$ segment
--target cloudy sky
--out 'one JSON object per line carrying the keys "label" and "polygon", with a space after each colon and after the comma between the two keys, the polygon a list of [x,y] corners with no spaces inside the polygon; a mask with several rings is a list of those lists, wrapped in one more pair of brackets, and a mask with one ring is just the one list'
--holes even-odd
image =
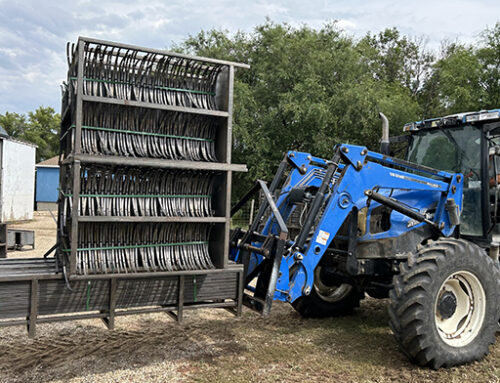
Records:
{"label": "cloudy sky", "polygon": [[485,27],[490,27],[500,20],[500,0],[410,0],[400,1],[378,0],[292,0],[286,1],[264,0],[206,0],[202,1],[180,0],[137,0],[131,1],[97,0],[48,0],[26,1],[0,0],[0,113],[11,112],[26,113],[41,105],[54,107],[59,113],[60,107],[60,94],[59,85],[66,77],[65,46],[67,41],[75,42],[79,35],[99,38],[156,48],[167,48],[174,42],[179,42],[202,29],[219,28],[235,31],[240,30],[250,32],[254,26],[263,23],[267,17],[276,22],[286,22],[298,26],[305,24],[317,28],[334,19],[349,34],[360,37],[369,31],[376,33],[388,27],[396,27],[405,34],[426,37],[431,48],[438,49],[441,39],[472,42]]}

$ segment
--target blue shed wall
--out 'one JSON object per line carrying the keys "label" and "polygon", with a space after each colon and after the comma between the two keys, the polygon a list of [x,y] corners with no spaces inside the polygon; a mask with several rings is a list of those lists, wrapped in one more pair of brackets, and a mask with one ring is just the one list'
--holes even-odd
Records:
{"label": "blue shed wall", "polygon": [[36,180],[36,202],[56,202],[58,197],[59,175],[59,168],[37,167]]}

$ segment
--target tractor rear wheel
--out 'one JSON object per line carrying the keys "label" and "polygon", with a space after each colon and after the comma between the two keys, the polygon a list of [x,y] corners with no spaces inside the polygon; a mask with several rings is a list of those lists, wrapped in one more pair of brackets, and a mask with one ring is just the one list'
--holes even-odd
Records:
{"label": "tractor rear wheel", "polygon": [[324,272],[321,265],[318,265],[315,270],[314,277],[314,285],[312,290],[309,295],[300,297],[291,304],[302,316],[311,318],[328,317],[346,315],[352,313],[354,308],[359,307],[359,303],[364,294],[357,291],[355,287],[342,281],[333,274],[328,274]]}
{"label": "tractor rear wheel", "polygon": [[390,294],[391,301],[389,309],[390,325],[396,340],[403,352],[415,363],[433,368],[448,367],[481,359],[489,352],[489,347],[495,340],[495,333],[500,312],[500,272],[481,248],[467,241],[459,239],[441,239],[430,243],[416,253],[411,255],[408,260],[400,265],[400,274],[396,275],[393,281],[394,287]]}

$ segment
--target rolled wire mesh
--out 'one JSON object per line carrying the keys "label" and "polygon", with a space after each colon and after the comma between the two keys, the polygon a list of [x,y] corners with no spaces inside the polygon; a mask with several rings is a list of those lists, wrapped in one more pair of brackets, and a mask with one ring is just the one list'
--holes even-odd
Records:
{"label": "rolled wire mesh", "polygon": [[[217,108],[215,97],[216,93],[217,78],[222,68],[220,64],[209,63],[194,59],[184,58],[158,53],[149,53],[134,49],[121,48],[103,44],[97,44],[86,42],[84,53],[84,70],[83,75],[84,81],[83,94],[87,95],[169,105],[213,110]],[[74,90],[76,88],[76,80],[75,49],[68,46],[68,61]]]}
{"label": "rolled wire mesh", "polygon": [[[214,215],[212,208],[212,196],[214,184],[217,173],[205,171],[171,170],[161,169],[145,169],[126,167],[111,168],[103,167],[84,166],[81,170],[81,186],[79,204],[79,216],[146,216],[187,217],[209,217]],[[65,193],[64,197],[71,200],[71,193]]]}
{"label": "rolled wire mesh", "polygon": [[207,224],[196,224],[176,223],[172,224],[160,223],[147,223],[138,225],[131,223],[82,223],[79,228],[76,267],[77,274],[122,273],[137,272],[168,271],[209,269],[214,268],[208,252],[208,244],[211,226]]}
{"label": "rolled wire mesh", "polygon": [[[82,165],[81,171],[79,204],[78,208],[79,216],[198,217],[209,217],[215,214],[212,204],[212,196],[217,172],[125,167],[115,167]],[[213,268],[208,252],[209,226],[201,224],[133,223],[87,223],[81,222],[78,229],[77,274],[144,272],[204,269]],[[62,231],[69,233],[73,197],[70,186],[71,177],[67,177],[67,184],[69,192],[61,192],[63,201]]]}
{"label": "rolled wire mesh", "polygon": [[179,160],[204,161],[217,161],[215,150],[215,141],[217,122],[214,118],[189,114],[142,108],[128,108],[123,106],[88,103],[83,107],[82,141],[82,153],[95,154],[159,158]]}
{"label": "rolled wire mesh", "polygon": [[[159,53],[153,53],[131,48],[121,48],[105,43],[84,42],[83,48],[83,94],[87,96],[140,102],[146,104],[108,102],[96,98],[77,104],[75,100],[79,63],[75,45],[68,45],[68,81],[63,88],[63,106],[68,104],[70,112],[63,120],[64,129],[61,138],[61,149],[66,156],[76,151],[76,120],[81,121],[81,153],[91,156],[116,156],[191,161],[218,161],[216,153],[217,131],[226,128],[220,118],[202,112],[157,106],[161,105],[211,110],[218,110],[217,98],[225,95],[216,94],[219,88],[218,79],[224,65]],[[216,215],[212,203],[215,184],[220,180],[218,172],[108,165],[93,165],[82,161],[80,169],[80,187],[78,199],[74,200],[72,164],[61,177],[60,210],[60,232],[66,243],[63,253],[70,254],[69,243],[75,228],[71,219],[77,209],[77,217],[86,217],[86,222],[78,221],[78,242],[76,268],[77,274],[122,273],[204,269],[213,267],[208,251],[210,224],[147,222],[144,217],[211,217]],[[142,217],[133,222],[90,222],[87,217]],[[128,221],[117,218],[113,221]]]}

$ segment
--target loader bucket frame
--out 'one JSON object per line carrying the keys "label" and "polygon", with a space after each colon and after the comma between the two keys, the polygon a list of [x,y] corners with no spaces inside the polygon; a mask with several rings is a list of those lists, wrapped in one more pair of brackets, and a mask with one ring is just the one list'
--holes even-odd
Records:
{"label": "loader bucket frame", "polygon": [[[271,184],[269,189],[265,181],[258,180],[251,189],[231,210],[231,217],[242,208],[249,199],[259,191],[263,193],[264,199],[260,206],[259,210],[248,231],[244,231],[240,229],[233,230],[231,236],[231,247],[239,249],[239,261],[245,268],[243,273],[245,280],[242,288],[252,289],[248,284],[259,274],[258,285],[253,296],[243,291],[243,305],[260,312],[265,316],[270,315],[280,264],[285,248],[288,233],[288,229],[276,205],[273,194],[286,168],[287,163],[283,161]],[[269,207],[279,227],[279,235],[270,234],[266,236],[257,234],[256,230],[263,216]],[[257,253],[266,258],[249,275],[248,271],[251,252]],[[253,242],[262,242],[262,247],[252,246]]]}

